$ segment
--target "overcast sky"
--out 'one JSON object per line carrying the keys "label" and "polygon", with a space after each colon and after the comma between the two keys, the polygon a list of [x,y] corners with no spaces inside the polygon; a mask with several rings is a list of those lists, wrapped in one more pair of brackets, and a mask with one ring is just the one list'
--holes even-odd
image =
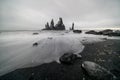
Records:
{"label": "overcast sky", "polygon": [[0,30],[13,30],[18,29],[16,30],[23,29],[42,29],[47,21],[50,22],[51,19],[53,18],[56,24],[56,21],[57,23],[59,17],[62,17],[65,25],[66,25],[67,29],[69,27],[71,27],[72,22],[74,22],[77,29],[78,28],[92,28],[97,27],[95,28],[114,27],[112,28],[118,27],[119,29],[120,21],[120,0],[0,0]]}

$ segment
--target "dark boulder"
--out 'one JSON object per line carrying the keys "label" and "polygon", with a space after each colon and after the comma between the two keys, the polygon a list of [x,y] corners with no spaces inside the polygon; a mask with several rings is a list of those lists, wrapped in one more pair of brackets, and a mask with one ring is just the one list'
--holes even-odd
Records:
{"label": "dark boulder", "polygon": [[82,33],[82,30],[73,30],[74,33]]}
{"label": "dark boulder", "polygon": [[84,69],[85,71],[89,77],[93,80],[116,80],[117,79],[116,76],[109,71],[103,67],[93,62],[89,61],[84,61],[82,64],[83,71]]}
{"label": "dark boulder", "polygon": [[118,30],[117,30],[113,32],[108,34],[108,36],[120,36],[120,31]]}
{"label": "dark boulder", "polygon": [[98,32],[96,32],[95,35],[102,35],[104,34],[100,31]]}
{"label": "dark boulder", "polygon": [[115,33],[120,33],[120,30],[116,30]]}
{"label": "dark boulder", "polygon": [[103,35],[114,36],[120,36],[120,31],[118,30],[114,31],[109,29],[101,31],[100,31]]}
{"label": "dark boulder", "polygon": [[34,33],[33,34],[33,35],[37,35],[40,34],[36,32]]}
{"label": "dark boulder", "polygon": [[102,31],[96,32],[98,31],[91,30],[87,32],[84,33],[89,34],[90,34],[103,35],[107,35],[113,32],[113,30],[107,29]]}
{"label": "dark boulder", "polygon": [[78,58],[76,54],[70,53],[66,53],[60,57],[59,60],[61,63],[66,64],[73,64],[77,58]]}
{"label": "dark boulder", "polygon": [[89,34],[101,35],[114,36],[120,36],[120,31],[118,30],[114,31],[110,29],[108,29],[101,31],[97,32],[93,30],[91,30],[87,32],[84,33]]}
{"label": "dark boulder", "polygon": [[34,45],[32,46],[38,46],[38,43],[36,42],[32,44]]}
{"label": "dark boulder", "polygon": [[108,29],[98,32],[104,35],[108,35],[114,32],[112,31],[114,30]]}
{"label": "dark boulder", "polygon": [[84,33],[88,34],[97,34],[97,32],[93,30],[91,30]]}

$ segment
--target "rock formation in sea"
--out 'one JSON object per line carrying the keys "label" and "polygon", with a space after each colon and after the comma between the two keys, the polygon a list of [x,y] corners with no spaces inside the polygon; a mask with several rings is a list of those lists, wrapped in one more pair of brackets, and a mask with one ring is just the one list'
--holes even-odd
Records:
{"label": "rock formation in sea", "polygon": [[73,30],[74,33],[82,33],[82,30]]}
{"label": "rock formation in sea", "polygon": [[98,35],[102,35],[115,36],[120,36],[120,31],[118,30],[114,31],[110,29],[105,29],[107,30],[100,31],[96,32],[98,31],[91,30],[84,33],[89,34],[93,34]]}
{"label": "rock formation in sea", "polygon": [[65,24],[64,26],[62,18],[59,18],[59,20],[57,24],[55,26],[56,30],[65,30]]}
{"label": "rock formation in sea", "polygon": [[70,30],[74,30],[74,23],[72,23],[72,27],[70,27]]}
{"label": "rock formation in sea", "polygon": [[75,33],[82,33],[82,30],[80,30],[74,29],[74,21],[72,24],[72,27],[70,27],[70,30],[74,31],[72,32]]}
{"label": "rock formation in sea", "polygon": [[61,17],[60,17],[58,22],[54,27],[54,20],[52,19],[49,27],[49,23],[47,21],[47,24],[46,24],[44,29],[42,30],[65,30],[65,24],[64,26],[63,21]]}
{"label": "rock formation in sea", "polygon": [[74,30],[74,23],[72,23],[72,30]]}
{"label": "rock formation in sea", "polygon": [[49,24],[48,21],[46,25],[45,23],[45,29],[50,30]]}
{"label": "rock formation in sea", "polygon": [[54,24],[54,20],[52,18],[50,25],[50,29],[53,30],[55,29]]}

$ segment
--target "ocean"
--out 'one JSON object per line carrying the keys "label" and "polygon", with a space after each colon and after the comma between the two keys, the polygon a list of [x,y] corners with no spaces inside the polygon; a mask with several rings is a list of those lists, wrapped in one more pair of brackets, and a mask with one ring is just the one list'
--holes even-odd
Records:
{"label": "ocean", "polygon": [[[80,34],[78,33],[74,33],[71,31],[2,31],[0,34],[0,76],[12,71],[13,71],[16,69],[27,67],[36,66],[44,63],[48,63],[54,61],[60,62],[58,60],[60,56],[64,53],[68,51],[74,52],[72,53],[83,52],[81,51],[85,48],[84,47],[83,43],[89,43],[101,41],[105,41],[102,39],[106,38],[111,39],[120,39],[120,37],[110,37],[99,35],[85,34],[84,31]],[[40,44],[36,47],[33,47],[33,43],[35,43],[36,42]]]}

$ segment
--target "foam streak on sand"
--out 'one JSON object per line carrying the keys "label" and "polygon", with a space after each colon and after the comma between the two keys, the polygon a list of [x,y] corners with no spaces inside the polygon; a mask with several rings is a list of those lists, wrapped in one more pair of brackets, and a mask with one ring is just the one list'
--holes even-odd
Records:
{"label": "foam streak on sand", "polygon": [[9,60],[1,64],[0,71],[0,75],[1,75],[14,70],[20,68],[25,67],[29,67],[39,65],[43,63],[49,63],[47,62],[57,61],[57,62],[59,61],[59,57],[63,55],[65,53],[70,52],[78,54],[79,53],[84,49],[84,47],[78,40],[74,39],[64,38],[59,37],[51,39],[47,38],[43,39],[37,42],[39,43],[37,47],[32,47],[32,45],[23,49],[24,50],[18,51],[20,50],[14,51],[17,53],[13,55],[8,55],[12,57],[8,57]]}
{"label": "foam streak on sand", "polygon": [[[59,57],[63,55],[64,53],[71,52],[75,54],[77,54],[83,51],[84,47],[85,46],[81,43],[90,42],[101,41],[101,39],[97,38],[96,39],[84,37],[80,37],[82,36],[76,34],[72,34],[64,33],[66,35],[57,34],[56,36],[56,33],[51,35],[50,33],[46,33],[42,34],[41,32],[41,35],[37,35],[37,37],[32,37],[35,35],[32,35],[27,38],[25,36],[25,40],[22,36],[22,40],[19,36],[20,36],[21,35],[15,36],[17,37],[18,41],[14,44],[8,43],[9,45],[5,44],[7,43],[7,41],[9,42],[6,37],[6,41],[4,42],[0,43],[5,45],[0,45],[1,49],[0,50],[1,53],[0,54],[2,57],[0,59],[0,76],[7,73],[19,68],[28,67],[36,66],[41,64],[50,62],[55,61],[59,62]],[[33,47],[32,45],[34,41],[37,41],[38,45],[38,46]],[[16,38],[15,37],[13,38],[11,38],[10,41],[14,40],[14,42]],[[46,35],[42,37],[41,37],[42,35]],[[2,38],[0,39],[1,41],[2,39]],[[51,36],[53,37],[48,37]],[[4,39],[5,41],[5,38]],[[18,38],[19,37],[19,39]]]}

